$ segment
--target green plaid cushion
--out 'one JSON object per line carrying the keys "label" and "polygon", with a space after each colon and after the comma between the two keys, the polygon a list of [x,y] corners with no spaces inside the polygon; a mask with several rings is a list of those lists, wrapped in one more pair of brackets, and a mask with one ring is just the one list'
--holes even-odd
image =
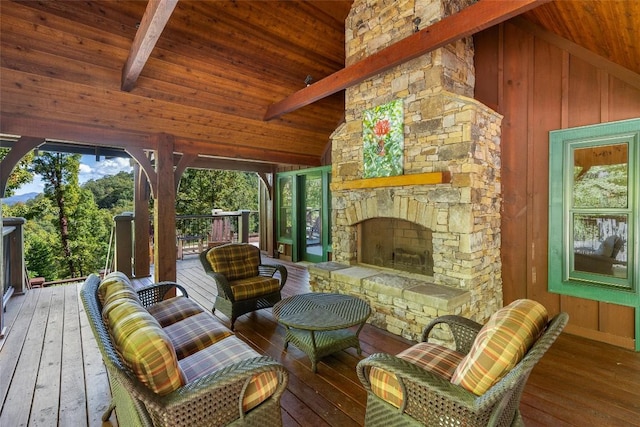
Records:
{"label": "green plaid cushion", "polygon": [[102,314],[103,320],[107,328],[109,328],[110,322],[110,314],[113,309],[118,306],[122,304],[132,304],[136,306],[142,307],[136,293],[134,291],[127,289],[121,289],[116,291],[109,294],[102,309]]}
{"label": "green plaid cushion", "polygon": [[105,305],[110,294],[123,289],[127,289],[133,291],[135,294],[135,298],[139,300],[129,279],[123,272],[116,271],[107,275],[101,282],[98,288],[98,297],[102,305]]}
{"label": "green plaid cushion", "polygon": [[508,373],[524,356],[531,346],[538,338],[546,326],[548,319],[547,309],[538,302],[526,299],[521,299],[515,301],[493,314],[489,320],[478,333],[471,349],[457,368],[451,380],[453,384],[460,385],[477,395],[481,395]]}
{"label": "green plaid cushion", "polygon": [[[398,354],[398,357],[412,363],[438,375],[447,380],[450,380],[456,368],[463,358],[463,354],[439,345],[431,343],[419,343]],[[401,387],[395,375],[384,370],[373,367],[370,372],[370,379],[372,390],[377,396],[397,407],[400,407],[404,399]]]}
{"label": "green plaid cushion", "polygon": [[[230,336],[213,345],[179,361],[179,365],[188,383],[212,373],[233,363],[250,358],[261,357],[258,353],[235,336]],[[248,411],[261,403],[273,394],[278,384],[278,379],[276,374],[272,372],[264,372],[253,377],[245,392],[243,400],[243,410]]]}
{"label": "green plaid cushion", "polygon": [[256,297],[276,292],[280,289],[280,284],[279,279],[262,276],[253,276],[253,277],[237,280],[230,284],[235,300],[242,300]]}
{"label": "green plaid cushion", "polygon": [[258,276],[258,267],[261,262],[260,253],[258,248],[252,245],[246,244],[229,244],[217,247],[207,252],[207,258],[213,270],[223,275],[230,281],[247,278],[254,276]]}
{"label": "green plaid cushion", "polygon": [[183,385],[183,380],[174,349],[167,335],[155,319],[142,307],[132,302],[125,302],[110,310],[109,319],[111,327],[111,333],[117,350],[124,361],[131,369],[142,383],[158,394],[163,395],[175,390]]}
{"label": "green plaid cushion", "polygon": [[232,332],[207,312],[201,312],[165,327],[164,330],[172,343],[175,349],[176,354],[179,360],[208,347],[217,342],[231,335]]}
{"label": "green plaid cushion", "polygon": [[186,297],[180,296],[165,300],[146,308],[149,312],[160,324],[163,328],[186,318],[203,312],[203,309],[194,301]]}

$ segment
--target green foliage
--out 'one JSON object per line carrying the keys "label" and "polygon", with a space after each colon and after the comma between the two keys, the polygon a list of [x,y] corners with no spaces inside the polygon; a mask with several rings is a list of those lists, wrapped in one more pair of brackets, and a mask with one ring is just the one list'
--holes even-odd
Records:
{"label": "green foliage", "polygon": [[592,166],[586,171],[582,171],[582,168],[576,167],[574,171],[574,206],[582,208],[626,208],[628,203],[628,165],[625,163],[614,165],[604,165]]}
{"label": "green foliage", "polygon": [[225,211],[236,211],[242,209],[254,211],[258,209],[258,176],[254,173],[250,173],[234,171],[187,169],[183,174],[176,197],[176,215],[210,215],[213,208]]}
{"label": "green foliage", "polygon": [[[19,188],[19,187],[32,181],[32,175],[28,168],[34,156],[32,152],[30,152],[20,160],[10,175],[7,184],[4,197],[9,197],[13,195],[15,190]],[[4,159],[10,150],[7,148],[0,148],[0,160]]]}
{"label": "green foliage", "polygon": [[98,180],[90,180],[82,186],[93,193],[96,204],[99,209],[107,209],[113,214],[134,210],[133,202],[134,192],[134,184],[133,173],[119,172],[118,174],[102,178]]}
{"label": "green foliage", "polygon": [[[80,156],[55,153],[43,153],[28,166],[30,173],[40,174],[45,182],[45,192],[25,203],[19,203],[12,206],[3,205],[3,216],[24,217],[27,221],[25,227],[25,259],[30,277],[44,277],[49,281],[86,275],[104,268],[114,215],[127,211],[133,211],[133,174],[124,172],[85,183],[82,187],[78,185],[78,177]],[[179,215],[210,215],[213,208],[234,211],[241,209],[258,210],[258,179],[257,174],[229,171],[194,170],[189,168],[183,175],[177,197],[176,210]],[[66,227],[61,227],[61,218],[65,221]],[[66,233],[63,239],[63,228]]]}

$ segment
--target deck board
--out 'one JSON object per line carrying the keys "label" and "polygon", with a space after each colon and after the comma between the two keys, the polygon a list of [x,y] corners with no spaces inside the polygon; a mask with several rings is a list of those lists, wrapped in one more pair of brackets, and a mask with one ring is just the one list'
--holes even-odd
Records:
{"label": "deck board", "polygon": [[[0,370],[1,426],[37,425],[82,426],[118,426],[115,413],[106,424],[100,419],[110,402],[107,374],[80,301],[78,284],[32,290],[25,296],[14,296],[6,313],[10,331],[0,345]],[[640,426],[640,354],[564,333],[533,370],[524,392],[521,408],[527,426]],[[284,426],[362,426],[364,420],[366,395],[357,378],[355,366],[360,359],[376,352],[398,353],[409,346],[411,342],[370,325],[365,326],[360,335],[362,355],[350,348],[320,360],[317,374],[312,373],[308,356],[291,344],[284,352],[284,328],[274,320],[270,308],[240,317],[236,322],[236,334],[258,351],[279,360],[290,372],[290,382],[281,402]],[[190,297],[207,309],[211,309],[215,292],[212,281],[203,273],[196,256],[187,256],[178,263],[178,282],[186,287]],[[289,279],[282,296],[288,296],[309,291],[308,276],[305,268],[288,263]],[[151,278],[138,280],[139,286],[149,283]],[[229,320],[215,312],[227,325]]]}

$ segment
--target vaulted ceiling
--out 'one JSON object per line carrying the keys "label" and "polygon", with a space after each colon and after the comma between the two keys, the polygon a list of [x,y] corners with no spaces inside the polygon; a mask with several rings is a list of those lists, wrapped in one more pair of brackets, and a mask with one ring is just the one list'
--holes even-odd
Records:
{"label": "vaulted ceiling", "polygon": [[[176,152],[278,164],[319,165],[333,133],[345,114],[343,89],[295,110],[265,121],[268,108],[306,87],[310,75],[311,85],[343,69],[345,21],[353,1],[246,1],[152,0],[151,4],[172,5],[164,23],[144,22],[147,1],[1,1],[0,6],[0,115],[0,133],[79,142],[99,146],[150,148],[150,136],[163,133],[174,135]],[[526,19],[640,75],[640,47],[637,24],[640,20],[640,2],[633,0],[607,1],[559,1],[545,3],[523,14]],[[136,46],[141,28],[156,44]],[[127,74],[127,63],[133,57],[138,63],[139,76]],[[146,47],[149,58],[142,54]]]}

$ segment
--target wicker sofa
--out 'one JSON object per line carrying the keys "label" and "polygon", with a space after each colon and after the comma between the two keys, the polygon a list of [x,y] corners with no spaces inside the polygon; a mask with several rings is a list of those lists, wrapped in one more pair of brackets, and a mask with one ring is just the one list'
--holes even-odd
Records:
{"label": "wicker sofa", "polygon": [[[380,426],[504,426],[523,425],[519,409],[520,399],[530,372],[561,332],[568,321],[567,313],[559,313],[549,320],[542,304],[529,300],[517,300],[496,312],[484,326],[463,317],[452,315],[438,317],[425,328],[421,342],[396,355],[380,353],[374,354],[359,362],[356,372],[368,395],[365,422],[367,427]],[[448,330],[455,340],[455,349],[440,345],[434,337],[444,330]]]}
{"label": "wicker sofa", "polygon": [[112,403],[103,416],[106,422],[115,408],[119,425],[130,426],[237,426],[282,425],[280,400],[288,381],[288,373],[280,363],[268,357],[262,356],[238,338],[213,315],[188,298],[185,289],[173,282],[162,282],[135,290],[126,275],[115,271],[102,280],[96,275],[89,276],[83,285],[81,295],[87,316],[107,368],[112,395]]}

